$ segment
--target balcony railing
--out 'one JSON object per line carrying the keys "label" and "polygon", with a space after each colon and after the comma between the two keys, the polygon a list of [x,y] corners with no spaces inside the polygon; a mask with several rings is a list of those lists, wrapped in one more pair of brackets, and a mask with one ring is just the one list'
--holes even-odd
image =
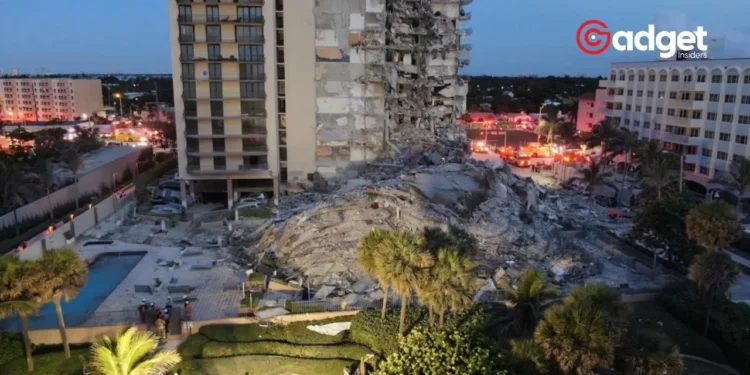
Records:
{"label": "balcony railing", "polygon": [[235,41],[238,43],[264,43],[265,39],[263,35],[253,35],[251,36],[237,36]]}
{"label": "balcony railing", "polygon": [[251,24],[261,25],[264,24],[264,17],[260,16],[248,17],[242,17],[234,15],[228,16],[224,15],[216,16],[190,15],[182,15],[178,17],[178,22],[186,24],[219,23],[228,23]]}
{"label": "balcony railing", "polygon": [[259,5],[263,5],[265,0],[175,0],[179,4],[203,3],[212,4],[240,4]]}
{"label": "balcony railing", "polygon": [[242,129],[242,134],[245,135],[265,135],[267,131],[268,130],[264,127],[249,127],[243,126]]}

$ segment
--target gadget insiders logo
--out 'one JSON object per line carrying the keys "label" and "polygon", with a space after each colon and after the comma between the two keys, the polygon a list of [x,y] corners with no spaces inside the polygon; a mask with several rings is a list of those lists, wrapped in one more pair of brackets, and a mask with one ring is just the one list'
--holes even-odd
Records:
{"label": "gadget insiders logo", "polygon": [[613,34],[607,31],[608,27],[604,22],[597,20],[588,20],[581,24],[577,30],[576,38],[579,48],[587,54],[596,55],[603,53],[611,44],[617,51],[652,51],[659,50],[661,58],[670,58],[677,55],[678,59],[696,59],[707,58],[707,45],[703,42],[708,33],[700,26],[694,31],[684,31],[680,32],[670,31],[661,31],[656,33],[654,24],[647,25],[649,29],[637,32],[629,31],[618,31]]}

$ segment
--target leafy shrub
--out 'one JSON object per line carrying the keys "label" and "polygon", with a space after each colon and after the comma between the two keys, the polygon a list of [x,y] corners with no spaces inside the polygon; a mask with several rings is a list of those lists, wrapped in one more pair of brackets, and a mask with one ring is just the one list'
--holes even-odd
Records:
{"label": "leafy shrub", "polygon": [[[742,373],[750,373],[750,357],[745,353],[750,345],[750,306],[734,303],[720,295],[714,302],[707,337],[719,346],[731,365],[738,369]],[[659,303],[672,315],[686,325],[699,332],[703,331],[707,310],[706,304],[697,288],[691,283],[667,288],[660,294]]]}
{"label": "leafy shrub", "polygon": [[8,362],[16,358],[24,357],[24,352],[22,340],[19,334],[7,332],[0,332],[0,365]]}
{"label": "leafy shrub", "polygon": [[200,328],[199,332],[213,341],[226,342],[246,342],[269,341],[281,341],[294,344],[310,345],[323,344],[331,344],[342,343],[346,341],[346,331],[334,336],[330,336],[317,333],[305,328],[309,325],[314,324],[326,324],[336,322],[351,321],[352,317],[342,317],[312,322],[297,322],[286,325],[275,325],[267,327],[261,327],[257,324],[237,325],[221,324],[204,326]]}
{"label": "leafy shrub", "polygon": [[[234,357],[186,360],[181,364],[180,375],[237,374],[285,374],[308,375],[341,375],[343,368],[350,366],[352,361],[348,360],[333,360],[311,359],[292,358],[277,356],[240,356]],[[252,369],[250,373],[247,369]]]}
{"label": "leafy shrub", "polygon": [[357,360],[370,353],[370,350],[363,346],[355,344],[325,345],[300,345],[271,341],[261,341],[250,343],[234,343],[210,342],[204,346],[202,353],[202,358],[207,358],[226,357],[248,355],[278,355],[299,358],[332,359],[346,359]]}
{"label": "leafy shrub", "polygon": [[209,338],[201,334],[196,334],[189,336],[189,338],[180,345],[178,346],[177,350],[183,359],[188,360],[186,359],[198,358],[201,354],[205,345],[209,343]]}
{"label": "leafy shrub", "polygon": [[[351,338],[353,342],[367,346],[375,352],[384,357],[389,355],[397,350],[400,312],[399,310],[389,310],[386,315],[385,321],[381,319],[381,311],[363,311],[358,313],[352,321],[351,332]],[[408,327],[414,327],[425,323],[426,309],[422,308],[413,308],[408,311],[406,321]]]}
{"label": "leafy shrub", "polygon": [[304,313],[310,313],[325,312],[327,301],[319,301],[302,302],[291,300],[285,300],[285,309],[289,311],[293,314]]}

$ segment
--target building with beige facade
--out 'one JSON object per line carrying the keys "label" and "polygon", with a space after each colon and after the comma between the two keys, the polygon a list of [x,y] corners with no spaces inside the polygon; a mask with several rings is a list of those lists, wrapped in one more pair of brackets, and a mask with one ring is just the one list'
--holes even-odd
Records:
{"label": "building with beige facade", "polygon": [[437,134],[450,126],[465,111],[467,84],[459,75],[459,69],[467,64],[469,46],[464,39],[472,31],[461,26],[471,16],[461,8],[471,0],[264,0],[168,0],[169,7],[180,177],[189,183],[191,193],[226,195],[230,207],[239,194],[262,191],[281,192],[288,183],[311,178],[316,172],[325,177],[335,176],[347,169],[398,149],[398,141],[416,131]]}
{"label": "building with beige facade", "polygon": [[[665,148],[684,155],[684,167],[686,180],[708,190],[713,188],[709,182],[716,174],[729,171],[734,160],[750,157],[748,142],[750,135],[750,59],[718,59],[710,60],[655,61],[651,62],[615,63],[610,66],[609,79],[600,81],[601,90],[597,90],[597,102],[604,103],[600,113],[617,123],[636,132],[644,139],[655,139],[662,142]],[[750,198],[750,191],[745,191],[744,198]]]}
{"label": "building with beige facade", "polygon": [[102,85],[99,79],[59,78],[33,77],[29,78],[7,77],[0,77],[0,116],[0,120],[17,122],[30,121],[49,121],[55,119],[63,121],[70,121],[84,117],[103,109]]}

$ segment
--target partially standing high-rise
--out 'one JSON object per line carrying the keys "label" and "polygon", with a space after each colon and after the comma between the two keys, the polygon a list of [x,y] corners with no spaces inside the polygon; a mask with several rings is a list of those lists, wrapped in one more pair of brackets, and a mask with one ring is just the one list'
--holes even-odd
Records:
{"label": "partially standing high-rise", "polygon": [[310,178],[315,171],[324,176],[335,176],[352,164],[367,162],[387,152],[395,151],[404,139],[439,133],[450,127],[465,110],[467,85],[458,72],[468,61],[469,45],[464,42],[471,30],[461,25],[471,17],[462,7],[472,0],[169,0],[180,177],[189,183],[192,192],[206,196],[226,195],[230,204],[239,193],[283,190],[287,183]]}

